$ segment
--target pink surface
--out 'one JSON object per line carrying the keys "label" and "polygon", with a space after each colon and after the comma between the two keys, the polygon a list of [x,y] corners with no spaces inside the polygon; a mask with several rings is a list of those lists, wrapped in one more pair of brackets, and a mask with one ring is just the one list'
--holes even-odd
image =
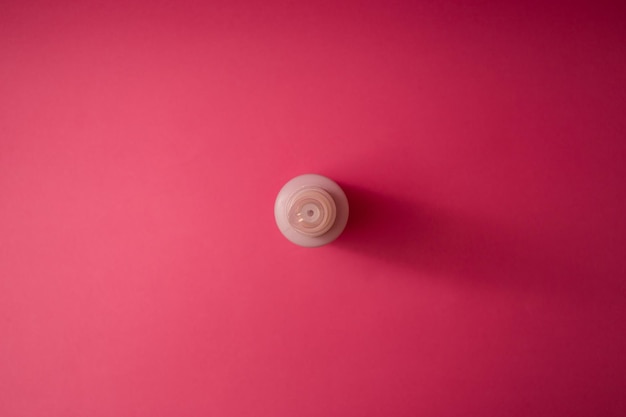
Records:
{"label": "pink surface", "polygon": [[[626,414],[626,221],[626,42],[623,6],[530,3],[356,2],[130,2],[91,4],[58,1],[38,2],[4,1],[0,15],[0,416],[622,416]],[[272,213],[275,194],[289,178],[310,171],[330,176],[346,188],[353,216],[344,235],[327,247],[309,250],[292,245],[277,231]]]}

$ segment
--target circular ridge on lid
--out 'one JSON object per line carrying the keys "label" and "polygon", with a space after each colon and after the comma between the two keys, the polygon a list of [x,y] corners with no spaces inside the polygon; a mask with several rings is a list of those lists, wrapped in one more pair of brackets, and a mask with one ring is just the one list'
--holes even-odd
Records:
{"label": "circular ridge on lid", "polygon": [[336,205],[334,200],[330,194],[323,188],[311,186],[300,189],[291,196],[287,205],[287,215],[289,223],[295,230],[307,236],[316,237],[323,235],[331,229],[335,222],[336,216]]}

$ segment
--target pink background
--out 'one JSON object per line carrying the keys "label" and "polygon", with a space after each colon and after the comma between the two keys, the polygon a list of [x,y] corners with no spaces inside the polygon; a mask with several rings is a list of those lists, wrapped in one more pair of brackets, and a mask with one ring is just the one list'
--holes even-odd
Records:
{"label": "pink background", "polygon": [[[0,416],[16,416],[622,416],[626,414],[626,195],[626,14],[621,4],[520,2],[314,2],[164,1],[82,3],[3,1],[0,13]],[[343,237],[320,249],[297,248],[281,236],[273,221],[273,201],[278,190],[289,178],[308,171],[328,175],[344,186],[352,205],[352,217]]]}

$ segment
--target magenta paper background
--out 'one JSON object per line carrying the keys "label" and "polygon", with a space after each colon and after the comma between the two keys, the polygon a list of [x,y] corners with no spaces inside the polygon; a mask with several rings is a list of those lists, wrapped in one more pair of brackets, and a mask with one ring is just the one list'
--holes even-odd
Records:
{"label": "magenta paper background", "polygon": [[[273,416],[626,416],[626,254],[626,31],[624,5],[593,2],[301,2],[175,1],[84,2],[3,1],[0,10],[0,417],[61,416]],[[328,175],[346,188],[353,216],[343,237],[320,249],[299,249],[281,236],[273,221],[273,204],[277,191],[292,176],[312,172]]]}

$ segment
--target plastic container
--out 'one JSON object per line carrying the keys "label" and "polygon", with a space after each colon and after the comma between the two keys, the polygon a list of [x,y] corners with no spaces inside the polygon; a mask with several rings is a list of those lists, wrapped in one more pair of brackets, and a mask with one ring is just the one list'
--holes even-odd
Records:
{"label": "plastic container", "polygon": [[321,175],[313,174],[305,174],[294,178],[285,184],[277,196],[274,210],[276,222],[281,233],[289,240],[298,245],[306,247],[317,247],[333,242],[343,231],[348,221],[349,207],[347,197],[339,185],[330,179]]}

